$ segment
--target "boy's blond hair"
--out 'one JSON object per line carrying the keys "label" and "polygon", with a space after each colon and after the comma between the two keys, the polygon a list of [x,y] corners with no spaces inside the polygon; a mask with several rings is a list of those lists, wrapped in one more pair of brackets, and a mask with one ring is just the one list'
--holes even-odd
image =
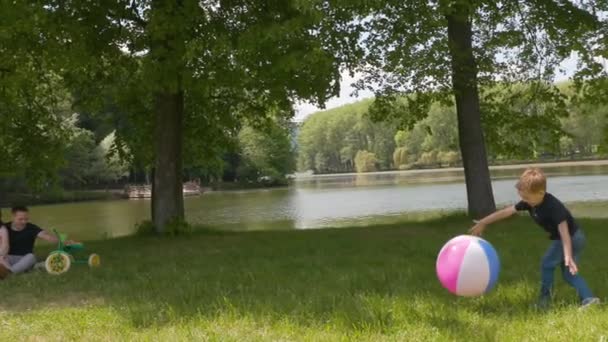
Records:
{"label": "boy's blond hair", "polygon": [[516,185],[516,188],[521,191],[529,193],[538,193],[546,191],[546,177],[541,169],[537,168],[528,168],[521,175],[519,180]]}

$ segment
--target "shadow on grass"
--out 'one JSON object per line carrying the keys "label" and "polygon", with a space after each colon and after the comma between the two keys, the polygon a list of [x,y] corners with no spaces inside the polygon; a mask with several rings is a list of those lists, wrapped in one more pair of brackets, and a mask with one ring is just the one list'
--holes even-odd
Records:
{"label": "shadow on grass", "polygon": [[[456,298],[440,287],[435,274],[435,259],[440,248],[451,237],[467,231],[469,219],[457,216],[425,222],[366,228],[316,230],[312,231],[228,233],[207,231],[174,238],[134,237],[87,243],[89,249],[102,255],[103,267],[91,271],[82,265],[59,277],[38,273],[15,277],[0,284],[0,310],[26,316],[28,311],[59,307],[107,307],[129,321],[133,327],[141,329],[196,320],[212,320],[218,317],[227,317],[236,320],[249,317],[261,322],[289,321],[299,326],[319,327],[328,324],[346,331],[369,331],[381,333],[418,327],[437,329],[451,336],[466,337],[484,336],[493,340],[497,328],[484,318],[531,317],[542,314],[529,309],[536,294],[537,264],[545,245],[541,234],[519,218],[499,225],[487,236],[499,252],[503,266],[497,290],[483,298]],[[600,266],[589,261],[582,265],[589,268],[590,282],[606,292],[606,276],[601,277]],[[590,257],[605,259],[607,252],[598,248],[602,241],[596,238],[590,245]],[[590,232],[599,236],[604,222],[590,222]]]}

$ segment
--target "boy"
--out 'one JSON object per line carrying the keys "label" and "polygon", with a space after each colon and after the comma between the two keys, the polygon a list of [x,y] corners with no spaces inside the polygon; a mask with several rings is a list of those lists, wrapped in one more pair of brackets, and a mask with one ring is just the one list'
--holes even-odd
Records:
{"label": "boy", "polygon": [[594,296],[585,281],[578,273],[577,263],[585,243],[585,237],[568,209],[555,197],[546,191],[546,177],[539,168],[529,168],[523,172],[516,186],[521,200],[517,204],[498,211],[476,222],[476,225],[468,232],[478,236],[482,234],[487,225],[514,215],[518,211],[528,211],[531,216],[549,235],[552,241],[542,259],[541,268],[541,286],[538,306],[543,309],[549,306],[554,277],[554,270],[559,264],[564,279],[568,284],[575,288],[581,301],[581,306],[586,307],[590,305],[599,303],[599,299]]}

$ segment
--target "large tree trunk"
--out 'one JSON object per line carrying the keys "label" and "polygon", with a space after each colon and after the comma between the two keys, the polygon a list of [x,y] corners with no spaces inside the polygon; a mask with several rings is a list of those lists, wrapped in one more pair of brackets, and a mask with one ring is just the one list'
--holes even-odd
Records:
{"label": "large tree trunk", "polygon": [[470,13],[465,4],[453,2],[447,12],[449,49],[452,61],[452,79],[457,111],[459,135],[459,139],[465,175],[468,200],[468,214],[478,219],[496,210],[493,194],[482,127],[477,82],[477,67],[472,48],[472,26],[470,18]]}
{"label": "large tree trunk", "polygon": [[181,34],[179,26],[182,14],[183,0],[153,0],[151,4],[150,25],[158,29],[152,31],[150,38],[150,56],[158,70],[154,76],[158,77],[154,96],[155,104],[155,119],[154,150],[155,160],[152,177],[152,191],[151,212],[154,225],[158,233],[165,233],[167,224],[174,220],[184,219],[184,208],[182,174],[182,154],[184,107],[184,94],[181,81],[183,74],[182,56],[180,55],[184,50],[185,39]]}
{"label": "large tree trunk", "polygon": [[155,166],[153,174],[152,213],[154,225],[159,233],[163,233],[168,222],[175,219],[180,219],[184,217],[183,191],[182,180],[182,142],[183,120],[183,108],[184,102],[183,91],[175,93],[165,92],[156,94],[156,103]]}

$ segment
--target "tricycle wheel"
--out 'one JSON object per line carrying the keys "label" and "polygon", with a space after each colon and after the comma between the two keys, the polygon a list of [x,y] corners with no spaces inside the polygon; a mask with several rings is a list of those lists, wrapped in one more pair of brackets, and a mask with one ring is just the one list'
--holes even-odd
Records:
{"label": "tricycle wheel", "polygon": [[100,256],[97,254],[94,253],[90,255],[88,261],[88,265],[91,267],[99,267],[100,265]]}
{"label": "tricycle wheel", "polygon": [[58,275],[66,272],[70,269],[71,263],[71,259],[69,254],[62,251],[57,251],[50,253],[45,262],[45,268],[49,274]]}

